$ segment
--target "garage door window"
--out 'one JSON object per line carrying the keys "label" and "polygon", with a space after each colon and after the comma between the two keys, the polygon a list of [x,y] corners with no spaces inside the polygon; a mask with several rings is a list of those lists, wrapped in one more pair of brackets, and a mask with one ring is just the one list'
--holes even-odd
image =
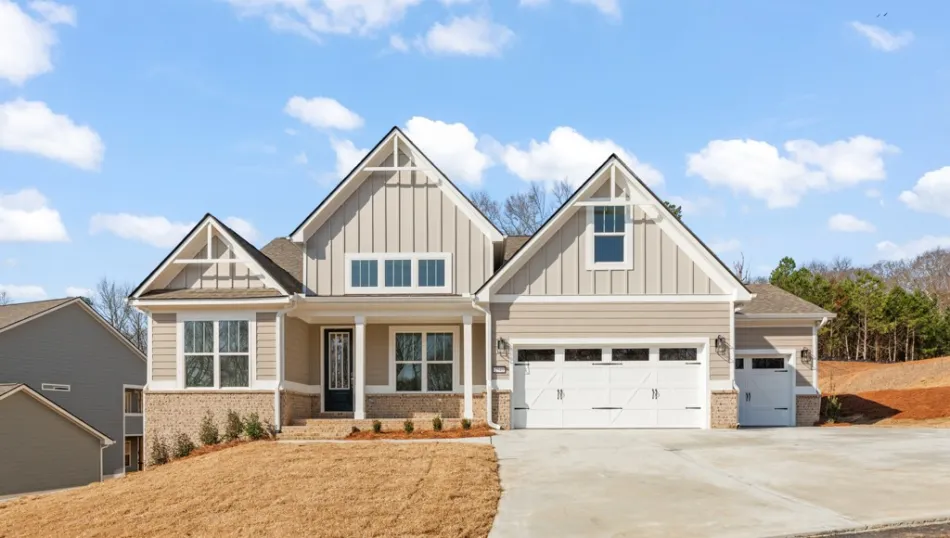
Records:
{"label": "garage door window", "polygon": [[735,369],[740,370],[744,369],[744,359],[742,358],[736,358],[735,361]]}
{"label": "garage door window", "polygon": [[661,361],[697,361],[697,352],[696,348],[660,348],[659,359]]}
{"label": "garage door window", "polygon": [[518,362],[554,362],[555,358],[555,354],[554,349],[523,349],[518,351]]}
{"label": "garage door window", "polygon": [[752,358],[752,369],[783,369],[785,366],[785,358]]}
{"label": "garage door window", "polygon": [[565,349],[565,355],[564,360],[570,362],[587,362],[602,361],[602,350],[598,348],[599,349]]}
{"label": "garage door window", "polygon": [[616,348],[612,350],[611,357],[613,361],[649,361],[649,349],[645,348],[624,348],[616,349]]}

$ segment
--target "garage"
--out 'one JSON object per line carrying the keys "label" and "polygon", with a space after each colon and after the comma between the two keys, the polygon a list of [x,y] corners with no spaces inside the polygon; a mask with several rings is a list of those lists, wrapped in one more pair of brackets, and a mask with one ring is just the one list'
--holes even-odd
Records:
{"label": "garage", "polygon": [[792,387],[794,368],[788,364],[788,357],[776,356],[767,357],[748,356],[735,358],[735,380],[739,390],[739,426],[789,426],[794,424]]}
{"label": "garage", "polygon": [[707,394],[706,388],[705,345],[694,343],[657,346],[623,344],[608,346],[563,344],[540,344],[518,347],[515,352],[512,416],[514,428],[700,428],[704,426]]}

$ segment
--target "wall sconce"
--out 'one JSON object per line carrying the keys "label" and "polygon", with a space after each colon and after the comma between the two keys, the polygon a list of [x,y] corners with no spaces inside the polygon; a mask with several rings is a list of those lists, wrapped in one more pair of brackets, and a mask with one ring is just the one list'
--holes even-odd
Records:
{"label": "wall sconce", "polygon": [[504,337],[499,337],[496,342],[496,350],[503,353],[507,351],[509,347],[508,341]]}
{"label": "wall sconce", "polygon": [[813,361],[812,354],[810,348],[805,347],[800,350],[800,358],[805,364],[812,365]]}
{"label": "wall sconce", "polygon": [[724,356],[729,353],[729,346],[727,341],[725,337],[720,335],[715,338],[715,344],[716,350],[719,355]]}

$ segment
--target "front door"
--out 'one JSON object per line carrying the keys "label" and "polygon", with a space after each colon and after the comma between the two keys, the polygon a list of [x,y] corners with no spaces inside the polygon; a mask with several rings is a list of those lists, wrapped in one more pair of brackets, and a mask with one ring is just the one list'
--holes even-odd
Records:
{"label": "front door", "polygon": [[326,329],[324,333],[324,364],[325,380],[324,384],[325,410],[329,412],[353,412],[353,380],[352,329]]}

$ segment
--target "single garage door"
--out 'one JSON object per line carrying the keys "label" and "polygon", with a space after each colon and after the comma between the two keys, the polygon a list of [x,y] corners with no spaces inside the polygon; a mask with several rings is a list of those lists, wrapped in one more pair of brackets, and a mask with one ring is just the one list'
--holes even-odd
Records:
{"label": "single garage door", "polygon": [[735,378],[739,391],[739,425],[744,426],[788,426],[792,424],[792,405],[793,369],[788,365],[786,357],[743,357],[735,359]]}
{"label": "single garage door", "polygon": [[703,347],[628,347],[620,348],[552,347],[517,348],[514,368],[513,427],[520,428],[697,428],[703,427],[706,401]]}

